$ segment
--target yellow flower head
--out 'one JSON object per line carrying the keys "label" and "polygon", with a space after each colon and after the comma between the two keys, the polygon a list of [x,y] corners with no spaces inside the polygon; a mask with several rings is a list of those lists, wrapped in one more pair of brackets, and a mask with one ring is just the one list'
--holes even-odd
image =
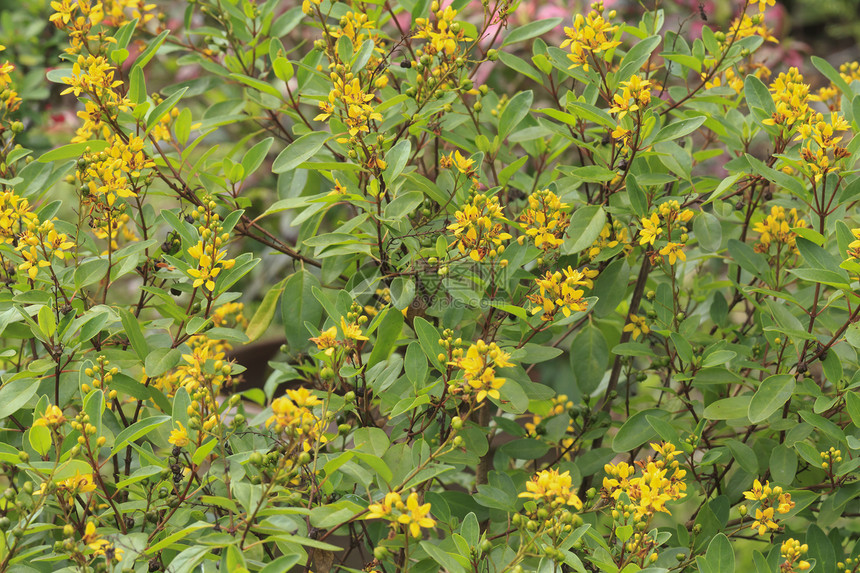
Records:
{"label": "yellow flower head", "polygon": [[33,426],[45,426],[51,428],[57,428],[66,422],[66,418],[64,417],[62,409],[55,405],[49,405],[42,417],[39,418],[33,422]]}
{"label": "yellow flower head", "polygon": [[190,442],[187,431],[180,421],[175,421],[177,428],[173,429],[168,440],[169,443],[180,448],[189,444]]}

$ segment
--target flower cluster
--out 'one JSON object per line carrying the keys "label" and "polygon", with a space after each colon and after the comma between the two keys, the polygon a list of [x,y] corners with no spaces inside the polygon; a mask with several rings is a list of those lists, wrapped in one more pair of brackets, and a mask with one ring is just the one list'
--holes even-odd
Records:
{"label": "flower cluster", "polygon": [[213,212],[215,205],[214,201],[210,201],[205,205],[200,205],[192,213],[192,218],[200,220],[199,230],[200,240],[186,251],[196,264],[185,272],[193,279],[192,287],[196,289],[202,286],[211,293],[215,290],[215,281],[222,270],[231,269],[235,264],[235,260],[226,258],[228,253],[222,247],[230,238],[228,233],[223,233],[219,215]]}
{"label": "flower cluster", "polygon": [[563,210],[570,208],[568,204],[562,202],[556,194],[548,190],[537,190],[528,197],[528,206],[519,217],[519,221],[524,225],[526,235],[532,239],[536,247],[546,251],[557,248],[563,244],[565,233],[569,225],[569,215]]}
{"label": "flower cluster", "polygon": [[650,81],[645,80],[638,75],[632,75],[630,80],[621,82],[622,92],[614,94],[612,105],[609,111],[614,114],[616,114],[619,121],[623,119],[628,113],[640,111],[649,105],[651,100]]}
{"label": "flower cluster", "polygon": [[597,238],[588,249],[585,255],[592,261],[605,251],[612,252],[618,247],[621,250],[629,251],[631,247],[628,227],[616,219],[609,223],[605,223],[603,228]]}
{"label": "flower cluster", "polygon": [[94,390],[101,390],[104,394],[107,400],[106,406],[110,409],[118,396],[117,390],[109,388],[114,378],[120,371],[118,367],[111,367],[108,359],[100,355],[96,359],[94,364],[84,370],[84,374],[88,378],[88,382],[83,382],[81,386],[82,393],[87,394]]}
{"label": "flower cluster", "polygon": [[753,230],[760,234],[759,241],[755,247],[756,251],[762,253],[770,253],[773,246],[777,256],[782,253],[783,247],[787,247],[787,253],[796,253],[796,234],[790,229],[800,227],[806,227],[806,222],[800,218],[795,208],[790,209],[787,214],[785,208],[781,206],[772,206],[771,213],[762,221],[754,223]]}
{"label": "flower cluster", "polygon": [[[432,57],[443,54],[450,58],[458,52],[460,42],[469,40],[460,26],[453,22],[458,13],[450,5],[441,10],[438,2],[434,1],[430,8],[436,19],[435,24],[426,18],[417,18],[415,24],[418,30],[412,38],[427,40],[423,47],[423,53]],[[415,54],[419,56],[424,54]]]}
{"label": "flower cluster", "polygon": [[[841,108],[841,97],[843,94],[837,85],[831,82],[828,86],[820,88],[817,94],[810,95],[810,100],[814,101],[818,101],[826,103],[830,111],[839,111]],[[839,74],[844,81],[850,85],[854,80],[860,80],[860,62],[856,61],[842,63],[839,68]]]}
{"label": "flower cluster", "polygon": [[[630,501],[621,508],[616,507],[613,511],[614,519],[633,517],[635,522],[648,521],[657,512],[670,513],[665,504],[686,497],[686,484],[684,480],[686,472],[674,458],[679,454],[671,443],[656,444],[652,442],[651,447],[663,458],[654,460],[649,456],[645,461],[637,461],[635,467],[622,462],[618,464],[607,464],[604,468],[608,476],[603,479],[602,495],[614,505],[619,505],[622,494]],[[641,472],[637,474],[636,465]]]}
{"label": "flower cluster", "polygon": [[809,105],[809,86],[803,82],[803,77],[797,69],[793,67],[786,73],[780,73],[769,87],[776,110],[770,118],[764,120],[763,124],[779,126],[786,130],[790,131],[796,126],[806,121],[812,111]]}
{"label": "flower cluster", "polygon": [[759,536],[763,536],[769,531],[774,531],[780,528],[774,513],[786,514],[796,505],[791,499],[791,495],[778,486],[771,488],[767,480],[763,486],[757,478],[751,490],[743,492],[744,498],[759,504],[755,511],[755,519],[750,528],[757,531]]}
{"label": "flower cluster", "polygon": [[93,556],[105,556],[108,561],[121,561],[123,550],[116,547],[108,541],[99,535],[94,522],[89,521],[86,526],[84,534],[82,538],[83,543],[93,550]]}
{"label": "flower cluster", "polygon": [[385,519],[391,521],[391,526],[402,525],[409,530],[411,537],[418,538],[422,536],[422,528],[427,529],[435,527],[436,521],[429,517],[432,508],[430,503],[420,504],[417,491],[410,493],[404,503],[400,492],[389,492],[380,503],[369,504],[366,519]]}
{"label": "flower cluster", "polygon": [[[20,106],[21,100],[14,88],[10,74],[14,71],[15,67],[12,63],[7,60],[0,64],[0,118],[3,118],[9,114],[16,111]],[[5,46],[0,45],[0,52],[6,50]]]}
{"label": "flower cluster", "polygon": [[642,229],[639,234],[640,245],[655,245],[655,241],[664,234],[663,224],[665,224],[665,235],[667,242],[659,251],[659,255],[668,257],[670,266],[676,264],[677,260],[686,261],[686,255],[682,249],[688,238],[688,230],[687,225],[694,213],[688,209],[682,209],[677,201],[671,200],[659,205],[657,210],[651,213],[649,217],[641,218]]}
{"label": "flower cluster", "polygon": [[810,569],[811,565],[808,561],[803,560],[802,556],[808,552],[808,544],[802,544],[797,540],[793,538],[789,538],[782,542],[780,550],[781,556],[785,559],[784,563],[780,565],[780,571],[784,573],[794,573],[797,571],[805,571]]}
{"label": "flower cluster", "polygon": [[365,92],[359,79],[351,73],[346,73],[341,77],[333,71],[330,76],[334,87],[329,93],[327,100],[321,101],[319,105],[320,112],[313,120],[318,121],[326,121],[336,110],[340,110],[339,117],[347,126],[350,138],[341,138],[338,142],[356,141],[356,136],[370,131],[370,121],[380,121],[382,117],[369,102],[375,98],[374,94]]}
{"label": "flower cluster", "polygon": [[547,270],[543,277],[534,279],[539,289],[539,293],[526,296],[534,305],[533,314],[543,311],[542,320],[551,321],[560,310],[568,318],[572,312],[583,312],[587,307],[587,302],[584,298],[584,291],[581,287],[593,288],[593,278],[597,276],[598,271],[585,268],[580,271],[569,266],[562,271],[551,272]]}
{"label": "flower cluster", "polygon": [[[560,394],[552,398],[552,404],[548,412],[542,415],[534,413],[524,416],[529,421],[525,421],[523,425],[528,435],[532,437],[538,438],[543,436],[544,431],[542,426],[547,420],[556,416],[566,416],[569,421],[566,431],[566,435],[570,435],[574,433],[575,429],[569,413],[570,409],[574,407],[574,403],[568,399],[567,394]],[[558,441],[557,446],[562,452],[563,459],[572,459],[578,448],[574,446],[576,440],[571,437],[563,437]]]}
{"label": "flower cluster", "polygon": [[825,122],[822,113],[810,114],[809,121],[799,126],[797,140],[803,140],[800,154],[816,183],[830,171],[838,168],[837,161],[851,155],[846,148],[839,145],[843,138],[834,133],[847,131],[851,128],[844,117],[834,110],[830,115],[830,122]]}
{"label": "flower cluster", "polygon": [[96,213],[104,211],[104,215],[97,215],[97,219],[108,218],[107,225],[114,225],[110,220],[116,216],[110,213],[118,198],[136,197],[140,189],[149,183],[148,171],[154,168],[155,162],[146,155],[143,139],[137,136],[129,136],[127,140],[115,135],[108,138],[109,146],[104,151],[96,152],[86,151],[78,162],[77,175],[84,203],[91,204]]}
{"label": "flower cluster", "polygon": [[460,348],[453,351],[454,360],[447,364],[461,369],[466,391],[477,391],[476,403],[480,403],[488,396],[497,400],[500,398],[499,388],[505,384],[505,379],[496,376],[495,369],[514,366],[509,361],[510,355],[502,350],[494,343],[486,344],[482,339],[469,346],[464,357]]}
{"label": "flower cluster", "polygon": [[317,440],[326,441],[323,435],[324,421],[315,415],[312,408],[321,405],[322,401],[305,388],[300,388],[296,390],[287,390],[286,395],[275,399],[271,405],[273,415],[266,420],[266,427],[274,426],[275,433],[284,433],[296,442],[301,444],[304,451],[309,451]]}
{"label": "flower cluster", "polygon": [[[570,46],[570,53],[567,57],[573,62],[569,67],[570,69],[580,67],[587,72],[590,66],[589,59],[590,53],[595,65],[599,65],[596,55],[620,45],[620,41],[614,39],[619,26],[610,24],[603,16],[604,9],[603,2],[599,0],[591,4],[591,11],[584,17],[580,14],[574,15],[573,27],[565,27],[564,31],[568,38],[559,46],[563,48]],[[606,14],[610,20],[616,16],[614,10]]]}
{"label": "flower cluster", "polygon": [[829,472],[834,472],[834,465],[843,461],[841,450],[831,447],[826,451],[820,452],[820,456],[822,460],[821,465],[822,468]]}
{"label": "flower cluster", "polygon": [[576,494],[572,485],[572,479],[568,471],[560,473],[555,469],[541,471],[534,475],[530,481],[526,483],[526,491],[519,493],[518,497],[531,499],[537,504],[553,511],[564,506],[571,506],[578,510],[582,509],[583,505],[581,500]]}
{"label": "flower cluster", "polygon": [[504,224],[508,222],[502,213],[502,209],[496,196],[487,197],[483,194],[476,194],[470,203],[464,205],[455,212],[456,222],[449,225],[447,229],[454,232],[455,240],[451,246],[456,245],[460,253],[464,254],[468,251],[469,256],[478,263],[489,255],[492,259],[499,253],[504,251],[503,241],[511,239],[511,235],[503,230]]}

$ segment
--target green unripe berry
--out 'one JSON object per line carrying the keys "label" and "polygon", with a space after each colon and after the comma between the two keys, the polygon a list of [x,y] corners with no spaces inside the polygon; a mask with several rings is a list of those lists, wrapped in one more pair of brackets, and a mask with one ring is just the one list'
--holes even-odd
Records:
{"label": "green unripe berry", "polygon": [[463,421],[459,416],[455,416],[451,421],[451,427],[452,429],[457,431],[462,429],[463,425]]}
{"label": "green unripe berry", "polygon": [[381,561],[386,559],[390,554],[389,550],[385,547],[381,546],[374,547],[373,553],[375,558]]}

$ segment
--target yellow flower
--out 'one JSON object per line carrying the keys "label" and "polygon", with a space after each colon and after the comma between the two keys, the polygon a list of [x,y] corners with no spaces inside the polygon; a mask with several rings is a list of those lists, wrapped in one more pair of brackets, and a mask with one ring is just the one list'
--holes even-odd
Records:
{"label": "yellow flower", "polygon": [[333,326],[322,332],[319,337],[311,337],[309,340],[317,345],[319,350],[328,351],[333,349],[337,344],[337,326]]}
{"label": "yellow flower", "polygon": [[62,490],[68,491],[70,495],[76,495],[93,491],[96,489],[92,474],[82,474],[76,470],[75,476],[66,479],[58,482],[58,487]]}
{"label": "yellow flower", "polygon": [[640,317],[637,315],[631,314],[629,318],[630,322],[624,326],[623,331],[632,333],[632,337],[635,342],[642,333],[646,335],[650,333],[650,329],[646,322],[644,317]]}
{"label": "yellow flower", "polygon": [[370,504],[368,507],[369,512],[366,517],[366,519],[386,518],[387,519],[391,518],[394,508],[399,507],[403,505],[401,495],[397,492],[389,492],[381,503]]}
{"label": "yellow flower", "polygon": [[408,497],[406,503],[406,511],[397,517],[397,521],[403,525],[407,525],[412,536],[417,538],[421,536],[421,528],[431,528],[435,526],[436,521],[428,517],[431,510],[431,503],[419,505],[417,492],[412,492]]}
{"label": "yellow flower", "polygon": [[177,428],[172,430],[168,442],[173,445],[179,447],[184,447],[190,443],[187,431],[181,422],[175,421]]}
{"label": "yellow flower", "polygon": [[774,508],[770,507],[763,510],[761,508],[757,508],[755,514],[755,520],[750,529],[757,530],[759,536],[763,536],[770,530],[775,530],[779,528],[778,524],[773,520],[774,512]]}
{"label": "yellow flower", "polygon": [[508,222],[502,213],[502,209],[496,196],[487,197],[482,194],[476,194],[471,203],[464,205],[455,214],[456,222],[446,227],[455,234],[455,240],[452,245],[456,245],[460,253],[464,254],[468,251],[471,258],[477,262],[481,261],[488,255],[493,255],[504,247],[501,242],[511,239],[511,235],[503,231],[503,224]]}
{"label": "yellow flower", "polygon": [[682,249],[683,245],[682,243],[668,242],[659,252],[659,254],[664,256],[668,255],[670,265],[674,265],[679,258],[682,262],[686,260],[686,256]]}
{"label": "yellow flower", "polygon": [[572,506],[579,510],[584,506],[573,490],[572,481],[569,471],[559,474],[557,469],[539,471],[530,481],[526,483],[526,492],[519,493],[518,497],[532,499],[537,503],[546,505],[551,507],[555,504]]}
{"label": "yellow flower", "polygon": [[343,316],[340,320],[341,329],[347,339],[354,340],[368,340],[368,338],[362,334],[361,328],[358,324],[354,323],[347,323]]}
{"label": "yellow flower", "polygon": [[587,302],[584,298],[584,291],[576,287],[583,286],[593,288],[592,278],[597,276],[597,271],[585,268],[581,271],[569,267],[562,272],[551,273],[547,271],[543,278],[534,279],[540,290],[539,294],[527,295],[528,300],[536,305],[532,311],[533,315],[543,311],[542,321],[551,321],[560,308],[566,318],[573,312],[581,312],[587,309]]}
{"label": "yellow flower", "polygon": [[653,246],[656,239],[663,231],[662,227],[660,227],[660,219],[656,212],[653,212],[649,218],[642,218],[641,221],[643,228],[640,232],[640,245],[644,245],[649,244]]}
{"label": "yellow flower", "polygon": [[[559,47],[564,48],[569,45],[571,53],[567,56],[573,63],[570,68],[582,67],[585,72],[589,71],[588,53],[599,54],[620,45],[620,41],[611,39],[618,29],[618,25],[611,25],[602,17],[603,6],[595,3],[586,17],[578,14],[574,17],[573,28],[565,27],[564,31],[568,38]],[[614,12],[609,15],[613,17]]]}
{"label": "yellow flower", "polygon": [[568,204],[562,203],[556,194],[548,190],[537,190],[528,197],[528,206],[519,217],[519,221],[524,224],[526,234],[533,239],[535,246],[546,251],[559,247],[563,242],[565,232],[569,225],[569,215],[562,210],[569,208]]}
{"label": "yellow flower", "polygon": [[64,417],[62,409],[55,405],[49,405],[43,416],[33,422],[33,426],[44,426],[52,428],[57,428],[66,422],[66,418]]}
{"label": "yellow flower", "polygon": [[510,367],[514,365],[508,361],[510,355],[502,350],[494,343],[486,344],[482,339],[476,343],[469,346],[465,357],[458,358],[447,364],[460,368],[463,372],[464,379],[468,387],[478,391],[475,398],[476,403],[480,403],[488,396],[496,400],[500,399],[499,389],[505,384],[505,378],[495,376],[495,368]]}

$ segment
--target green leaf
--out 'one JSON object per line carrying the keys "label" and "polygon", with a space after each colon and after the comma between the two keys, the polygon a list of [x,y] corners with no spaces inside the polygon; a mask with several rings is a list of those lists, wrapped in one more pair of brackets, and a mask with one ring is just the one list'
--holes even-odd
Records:
{"label": "green leaf", "polygon": [[597,205],[587,205],[576,210],[572,215],[567,233],[567,238],[562,247],[562,254],[572,254],[577,253],[591,246],[598,237],[603,228],[606,221],[606,216],[601,206]]}
{"label": "green leaf", "polygon": [[84,142],[68,144],[52,150],[39,157],[38,161],[44,163],[80,158],[85,152],[92,153],[98,153],[105,150],[109,147],[109,142],[96,140]]}
{"label": "green leaf", "polygon": [[408,346],[405,354],[404,363],[404,367],[406,375],[415,388],[419,388],[424,383],[429,369],[427,358],[421,349],[420,345],[417,341],[413,341]]}
{"label": "green leaf", "polygon": [[153,349],[145,359],[145,367],[147,376],[152,377],[158,377],[174,367],[179,363],[181,357],[179,349],[162,347]]}
{"label": "green leaf", "polygon": [[782,374],[770,376],[763,381],[749,403],[747,414],[751,423],[756,424],[765,420],[780,408],[790,399],[795,388],[795,379],[793,375]]}
{"label": "green leaf", "polygon": [[726,535],[722,533],[718,533],[711,541],[708,546],[705,556],[705,560],[713,573],[726,572],[735,571],[735,558],[732,546]]}
{"label": "green leaf", "polygon": [[852,98],[853,92],[850,86],[836,69],[826,60],[817,56],[812,56],[811,61],[814,66],[837,87],[841,93],[845,95],[849,100]]}
{"label": "green leaf", "polygon": [[715,401],[704,408],[703,415],[705,419],[714,420],[725,420],[745,418],[751,401],[751,396],[747,395],[726,398]]}
{"label": "green leaf", "polygon": [[583,327],[571,343],[570,358],[576,384],[582,393],[587,395],[594,391],[600,384],[607,368],[609,355],[608,343],[599,327],[589,323]]}
{"label": "green leaf", "polygon": [[149,354],[149,348],[140,326],[140,322],[131,312],[124,308],[120,308],[120,317],[125,333],[128,337],[132,347],[140,360],[145,360]]}
{"label": "green leaf", "polygon": [[627,192],[634,214],[640,217],[644,217],[647,213],[647,200],[644,192],[640,186],[635,176],[629,172],[625,180]]}
{"label": "green leaf", "polygon": [[593,292],[601,294],[593,309],[593,314],[597,317],[607,316],[613,313],[626,296],[628,284],[630,277],[630,268],[625,259],[621,258],[612,262],[602,271],[594,282]]}
{"label": "green leaf", "polygon": [[776,482],[787,485],[791,484],[795,477],[798,461],[796,452],[783,444],[779,444],[771,450],[769,462],[769,467],[773,478]]}
{"label": "green leaf", "polygon": [[507,104],[501,114],[499,121],[499,139],[503,140],[515,129],[528,113],[533,101],[533,92],[530,90],[517,93]]}
{"label": "green leaf", "polygon": [[408,161],[411,153],[412,147],[410,139],[403,139],[386,152],[385,159],[387,165],[384,174],[385,181],[391,185],[399,176],[402,172]]}
{"label": "green leaf", "polygon": [[272,172],[278,174],[293,170],[317,153],[331,136],[329,132],[311,132],[297,139],[285,148],[278,156],[275,160],[272,167]]}
{"label": "green leaf", "polygon": [[147,47],[138,57],[134,62],[134,66],[140,67],[141,69],[145,67],[148,62],[155,56],[158,49],[163,43],[170,32],[169,30],[164,30],[161,34],[152,40]]}
{"label": "green leaf", "polygon": [[367,363],[367,368],[370,368],[379,362],[386,359],[389,355],[394,347],[402,329],[404,322],[404,318],[403,313],[392,307],[385,310],[376,333],[376,340]]}
{"label": "green leaf", "polygon": [[722,235],[720,222],[715,216],[707,212],[702,211],[695,216],[693,220],[693,232],[699,243],[699,245],[704,251],[711,252],[716,252],[720,248],[722,241]]}
{"label": "green leaf", "polygon": [[287,58],[280,56],[273,61],[272,66],[274,72],[277,78],[284,82],[288,82],[294,75],[294,68]]}
{"label": "green leaf", "polygon": [[404,193],[400,193],[394,200],[385,207],[384,212],[385,219],[392,221],[398,221],[413,213],[421,205],[424,200],[424,195],[419,191],[409,191]]}
{"label": "green leaf", "polygon": [[177,105],[179,101],[189,89],[188,87],[183,87],[172,94],[160,103],[151,111],[147,117],[147,134],[155,127],[163,116],[168,113]]}
{"label": "green leaf", "polygon": [[636,73],[650,57],[652,53],[662,41],[662,37],[658,35],[653,35],[635,43],[623,58],[620,63],[619,70],[615,75],[616,85],[623,81],[628,81],[632,75]]}
{"label": "green leaf", "polygon": [[704,123],[707,118],[703,116],[690,119],[684,119],[670,124],[662,128],[655,136],[651,143],[654,144],[659,142],[673,140],[684,136],[696,130]]}
{"label": "green leaf", "polygon": [[628,452],[633,450],[645,443],[655,439],[658,435],[657,431],[649,421],[648,417],[661,418],[668,416],[668,411],[657,409],[647,409],[635,413],[625,421],[613,439],[612,448],[616,453]]}
{"label": "green leaf", "polygon": [[254,145],[245,155],[242,160],[242,165],[244,169],[244,177],[246,178],[258,169],[264,160],[275,138],[269,137]]}
{"label": "green leaf", "polygon": [[29,378],[19,378],[5,383],[0,389],[0,419],[6,419],[26,404],[35,395],[41,380]]}
{"label": "green leaf", "polygon": [[441,372],[445,372],[446,368],[438,358],[439,354],[444,352],[438,341],[440,337],[437,329],[425,319],[421,317],[416,317],[413,323],[413,327],[417,335],[422,349],[427,357],[437,370]]}
{"label": "green leaf", "polygon": [[540,458],[549,451],[549,445],[542,441],[528,438],[522,438],[511,441],[505,444],[500,448],[502,452],[514,459],[522,459],[531,460]]}
{"label": "green leaf", "polygon": [[767,273],[768,269],[768,265],[767,260],[763,254],[755,252],[753,248],[747,244],[731,238],[728,242],[728,250],[733,259],[742,269],[763,280]]}
{"label": "green leaf", "polygon": [[[293,352],[303,350],[308,344],[309,338],[313,335],[304,324],[318,325],[323,315],[323,310],[322,306],[313,294],[312,289],[321,287],[320,283],[316,276],[305,270],[300,270],[289,277],[284,285],[283,294],[281,298],[281,311],[282,319],[288,344]],[[338,317],[330,317],[334,320]]]}
{"label": "green leaf", "polygon": [[275,87],[264,81],[241,74],[236,73],[232,73],[228,76],[260,92],[271,96],[279,100],[283,99],[281,92]]}
{"label": "green leaf", "polygon": [[171,419],[170,416],[156,416],[147,418],[134,423],[121,431],[115,438],[115,443],[112,449],[109,457],[114,455],[128,445],[128,443],[133,442],[139,439],[162,425],[166,422]]}
{"label": "green leaf", "polygon": [[284,281],[275,285],[267,291],[260,305],[249,322],[245,332],[250,343],[256,340],[266,332],[274,317],[278,302],[284,290]]}
{"label": "green leaf", "polygon": [[[460,556],[445,551],[439,547],[427,541],[421,541],[420,546],[430,557],[449,573],[466,573],[469,562]],[[461,558],[465,563],[460,563]]]}
{"label": "green leaf", "polygon": [[736,439],[729,439],[726,443],[734,459],[743,470],[752,475],[758,475],[759,471],[759,466],[756,454],[752,448],[746,444]]}
{"label": "green leaf", "polygon": [[131,70],[128,96],[131,102],[135,104],[140,104],[146,101],[147,95],[144,73],[141,67],[136,64]]}
{"label": "green leaf", "polygon": [[846,409],[855,427],[860,428],[860,398],[856,390],[851,390],[845,393]]}
{"label": "green leaf", "polygon": [[750,109],[757,108],[764,111],[768,117],[775,113],[776,109],[771,95],[768,89],[765,85],[759,78],[752,74],[748,74],[744,81],[744,94],[747,104]]}
{"label": "green leaf", "polygon": [[50,450],[52,442],[51,431],[48,427],[40,425],[33,425],[28,431],[28,439],[29,443],[34,450],[42,456],[43,456]]}
{"label": "green leaf", "polygon": [[528,23],[513,29],[505,38],[502,44],[504,46],[523,41],[536,37],[541,36],[556,27],[562,23],[562,18],[549,18]]}

